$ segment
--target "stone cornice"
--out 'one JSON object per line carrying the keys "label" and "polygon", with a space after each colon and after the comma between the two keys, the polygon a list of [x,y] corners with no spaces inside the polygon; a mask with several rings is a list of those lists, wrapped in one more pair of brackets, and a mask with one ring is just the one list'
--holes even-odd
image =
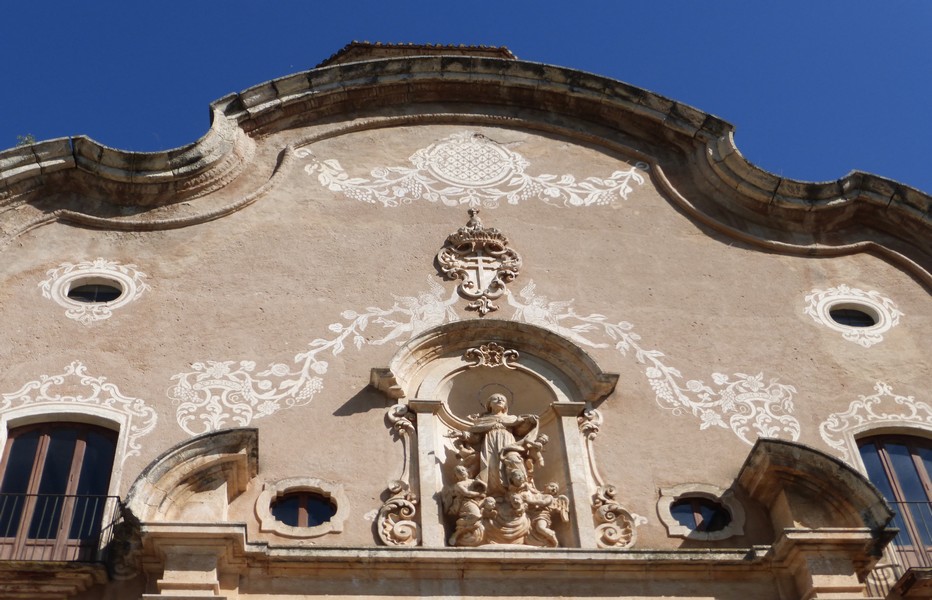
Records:
{"label": "stone cornice", "polygon": [[[0,153],[0,210],[24,203],[27,192],[43,185],[51,175],[67,173],[85,186],[101,188],[114,203],[141,210],[162,206],[217,190],[235,178],[254,150],[256,138],[290,127],[326,122],[344,115],[378,114],[379,109],[440,103],[485,108],[493,114],[517,114],[571,135],[594,132],[607,146],[642,147],[665,169],[674,190],[688,189],[697,210],[715,224],[731,223],[721,231],[734,237],[750,237],[749,243],[777,240],[776,250],[809,255],[830,255],[869,251],[902,265],[927,286],[932,288],[932,195],[876,175],[854,172],[836,181],[817,183],[782,178],[758,168],[743,158],[733,142],[733,126],[707,113],[622,82],[570,69],[507,58],[431,55],[394,57],[335,64],[266,82],[212,103],[212,127],[201,140],[179,149],[153,153],[135,153],[106,148],[84,137],[56,139]],[[32,218],[12,225],[5,223],[8,212],[0,220],[0,237],[15,236],[32,226],[57,218],[94,226],[130,229],[176,227],[206,218],[122,219],[59,207],[45,207]],[[245,201],[203,210],[214,219],[249,204]]]}

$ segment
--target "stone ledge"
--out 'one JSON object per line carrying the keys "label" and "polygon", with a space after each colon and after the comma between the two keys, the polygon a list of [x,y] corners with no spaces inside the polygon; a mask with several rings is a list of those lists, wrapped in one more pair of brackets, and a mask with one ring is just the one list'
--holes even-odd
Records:
{"label": "stone ledge", "polygon": [[96,584],[104,583],[109,579],[104,564],[55,561],[42,562],[38,561],[5,561],[0,561],[0,598],[64,599],[84,591]]}

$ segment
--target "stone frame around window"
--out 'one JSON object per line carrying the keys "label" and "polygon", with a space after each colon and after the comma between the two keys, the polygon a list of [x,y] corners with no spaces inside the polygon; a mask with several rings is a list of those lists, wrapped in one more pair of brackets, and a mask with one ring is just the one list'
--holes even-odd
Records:
{"label": "stone frame around window", "polygon": [[[341,484],[310,477],[296,477],[266,483],[255,504],[255,510],[259,523],[261,532],[271,533],[290,538],[308,538],[317,537],[331,533],[341,533],[346,519],[349,513],[349,504]],[[276,498],[289,494],[300,492],[310,492],[329,498],[336,508],[336,512],[329,521],[313,527],[297,527],[288,525],[276,519],[271,512],[271,505]]]}
{"label": "stone frame around window", "polygon": [[[661,488],[657,506],[658,516],[666,528],[670,537],[680,537],[685,539],[701,541],[717,541],[744,534],[745,512],[743,507],[737,500],[731,491],[710,484],[694,483],[686,483],[669,488]],[[728,511],[731,517],[730,523],[720,530],[707,532],[701,532],[683,525],[673,517],[671,508],[676,500],[692,498],[704,498],[720,504]]]}

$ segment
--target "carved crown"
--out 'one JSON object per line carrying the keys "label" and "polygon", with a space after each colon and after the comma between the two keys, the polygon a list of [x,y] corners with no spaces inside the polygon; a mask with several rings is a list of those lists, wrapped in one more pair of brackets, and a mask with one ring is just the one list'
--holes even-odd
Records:
{"label": "carved crown", "polygon": [[464,247],[472,248],[477,244],[481,246],[486,246],[490,244],[502,248],[508,245],[508,238],[496,228],[485,228],[478,216],[479,209],[471,208],[468,211],[470,217],[466,225],[460,228],[454,233],[448,236],[447,243],[457,249]]}

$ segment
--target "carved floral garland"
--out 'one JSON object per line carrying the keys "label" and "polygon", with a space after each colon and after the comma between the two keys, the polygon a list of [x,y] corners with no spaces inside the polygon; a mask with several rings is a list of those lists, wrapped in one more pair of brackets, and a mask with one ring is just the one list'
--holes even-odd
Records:
{"label": "carved floral garland", "polygon": [[535,197],[547,204],[575,207],[614,205],[619,200],[625,200],[633,190],[632,184],[643,184],[645,180],[642,173],[650,167],[641,161],[626,170],[616,170],[608,178],[588,177],[578,182],[572,174],[530,176],[523,171],[530,164],[523,156],[478,133],[463,130],[416,152],[408,159],[414,167],[377,167],[370,172],[371,179],[349,176],[336,159],[318,160],[308,147],[295,150],[295,157],[312,160],[305,168],[306,173],[316,176],[320,184],[351,199],[391,207],[421,199],[446,205],[495,208],[503,200],[510,205]]}
{"label": "carved floral garland", "polygon": [[[253,376],[256,363],[235,361],[195,363],[192,371],[173,376],[177,383],[168,390],[168,396],[178,404],[177,419],[180,426],[191,435],[215,430],[231,423],[242,426],[283,409],[306,405],[321,391],[328,363],[318,357],[324,352],[339,356],[348,341],[358,350],[367,344],[403,343],[429,328],[459,320],[452,308],[459,298],[455,291],[446,299],[443,287],[429,278],[430,291],[414,297],[395,297],[394,305],[387,309],[371,307],[361,314],[348,309],[341,314],[345,322],[332,323],[328,330],[337,335],[330,339],[319,338],[311,341],[309,351],[296,355],[294,368],[278,362]],[[683,380],[680,370],[665,364],[662,351],[643,348],[632,324],[625,321],[613,322],[601,314],[580,315],[573,310],[573,300],[549,302],[546,297],[535,295],[535,285],[532,281],[520,291],[520,299],[510,292],[506,293],[507,303],[515,309],[511,319],[546,328],[588,347],[605,348],[610,342],[623,357],[631,353],[644,369],[659,406],[679,415],[688,413],[699,419],[701,431],[715,426],[730,430],[749,446],[758,436],[799,440],[800,423],[792,414],[795,388],[763,375],[712,373],[712,386],[700,380]],[[364,335],[374,325],[380,326],[384,336],[368,341]],[[588,338],[594,333],[600,333],[606,342],[598,342]]]}

